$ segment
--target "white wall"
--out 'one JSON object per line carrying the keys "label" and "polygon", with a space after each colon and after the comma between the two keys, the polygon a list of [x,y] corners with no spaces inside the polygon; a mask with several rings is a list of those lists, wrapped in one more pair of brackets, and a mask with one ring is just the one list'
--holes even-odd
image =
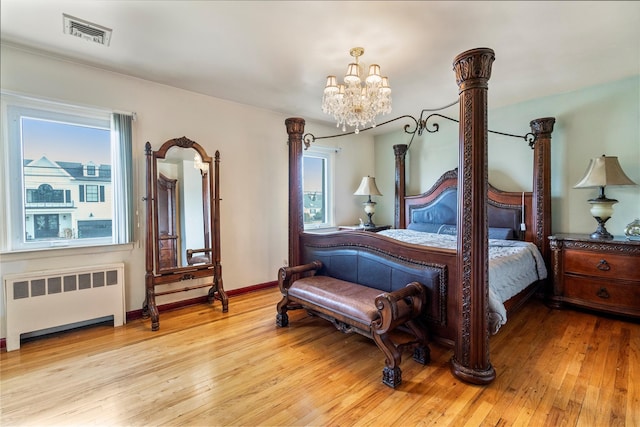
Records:
{"label": "white wall", "polygon": [[[137,113],[133,137],[136,211],[138,220],[135,244],[107,248],[61,249],[30,253],[1,253],[0,274],[17,273],[123,261],[126,268],[126,311],[139,310],[144,300],[145,252],[145,206],[141,199],[145,191],[145,166],[144,145],[148,140],[155,150],[168,139],[185,136],[199,143],[212,156],[217,149],[221,154],[221,257],[225,290],[232,290],[277,280],[277,270],[288,256],[288,149],[285,122],[287,116],[178,89],[2,45],[0,60],[1,89],[64,102]],[[319,145],[342,147],[336,158],[336,202],[339,207],[336,217],[336,223],[354,222],[360,214],[361,206],[353,195],[362,176],[372,173],[374,162],[373,137],[329,139]],[[335,128],[307,123],[306,130],[321,136],[335,133]],[[178,299],[193,298],[193,293],[180,293],[158,298],[159,304]],[[0,336],[5,338],[4,311],[2,307]],[[5,187],[0,187],[0,203],[4,203]],[[229,309],[233,311],[233,299]]]}
{"label": "white wall", "polygon": [[[635,182],[640,184],[640,75],[614,82],[538,99],[504,108],[491,109],[491,84],[489,90],[489,105],[488,124],[490,129],[520,135],[530,132],[530,120],[555,116],[556,121],[552,137],[552,232],[557,233],[592,233],[598,225],[589,212],[588,199],[597,197],[598,189],[572,189],[582,177],[591,158],[602,155],[617,156],[624,171]],[[458,167],[458,124],[437,118],[441,130],[435,134],[424,133],[422,137],[416,137],[409,151],[409,162],[408,194],[417,194],[427,190],[443,172]],[[532,191],[532,151],[523,140],[489,134],[489,181],[498,188],[508,191]],[[400,132],[376,137],[376,172],[391,186],[381,190],[386,197],[375,216],[393,221],[393,181],[394,161],[392,144],[409,143],[409,136]],[[625,226],[640,215],[640,186],[606,187],[606,195],[619,201],[614,207],[613,217],[605,224],[613,235],[623,235]],[[445,110],[442,114],[456,118],[459,116],[458,105]]]}

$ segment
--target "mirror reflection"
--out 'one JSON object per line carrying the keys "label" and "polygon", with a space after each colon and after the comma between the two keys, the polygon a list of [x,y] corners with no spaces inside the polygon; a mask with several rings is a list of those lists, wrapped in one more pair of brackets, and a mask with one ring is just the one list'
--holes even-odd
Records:
{"label": "mirror reflection", "polygon": [[208,174],[211,166],[208,162],[204,162],[196,150],[192,148],[172,147],[167,152],[165,158],[156,160],[157,218],[157,232],[158,255],[157,265],[159,270],[164,270],[195,265],[211,264],[211,243],[209,226],[211,222],[209,206],[211,201]]}

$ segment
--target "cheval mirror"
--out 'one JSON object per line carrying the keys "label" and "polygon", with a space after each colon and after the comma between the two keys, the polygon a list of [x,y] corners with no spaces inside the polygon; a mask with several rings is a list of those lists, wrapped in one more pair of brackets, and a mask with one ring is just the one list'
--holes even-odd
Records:
{"label": "cheval mirror", "polygon": [[[145,199],[147,210],[145,298],[142,311],[145,318],[151,317],[153,331],[159,330],[159,313],[156,304],[156,296],[209,287],[208,299],[211,304],[217,299],[221,301],[223,313],[228,311],[228,298],[223,288],[220,251],[219,167],[220,155],[217,150],[213,160],[198,143],[184,137],[167,140],[157,151],[153,151],[149,142],[144,146],[147,162],[147,195]],[[156,292],[156,286],[182,282],[193,282],[187,286]]]}

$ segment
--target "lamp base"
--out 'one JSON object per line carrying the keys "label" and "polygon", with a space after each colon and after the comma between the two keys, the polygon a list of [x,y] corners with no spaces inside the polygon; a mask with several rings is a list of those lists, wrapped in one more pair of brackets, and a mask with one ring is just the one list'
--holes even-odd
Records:
{"label": "lamp base", "polygon": [[615,237],[605,230],[605,232],[603,233],[597,230],[590,235],[591,240],[592,239],[601,240],[610,240],[614,238]]}
{"label": "lamp base", "polygon": [[598,223],[598,227],[590,236],[591,239],[604,240],[610,240],[614,238],[612,234],[607,231],[604,224],[609,218],[603,219],[599,217],[594,217]]}
{"label": "lamp base", "polygon": [[368,217],[368,222],[364,224],[365,229],[366,228],[370,228],[375,227],[375,225],[372,220],[372,216],[374,215],[376,202],[371,201],[371,196],[369,196],[369,200],[363,203],[365,212]]}
{"label": "lamp base", "polygon": [[372,220],[373,213],[367,213],[368,217],[368,222],[364,224],[364,228],[372,228],[376,227]]}

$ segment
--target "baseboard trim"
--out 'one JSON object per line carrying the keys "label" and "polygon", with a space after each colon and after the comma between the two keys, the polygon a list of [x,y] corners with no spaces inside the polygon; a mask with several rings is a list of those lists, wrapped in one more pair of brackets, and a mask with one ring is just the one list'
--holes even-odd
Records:
{"label": "baseboard trim", "polygon": [[[208,296],[204,296],[178,301],[161,305],[158,306],[158,311],[161,312],[177,309],[188,306],[193,305],[206,303],[208,300]],[[226,291],[228,297],[231,297],[269,288],[276,287],[278,284],[277,280],[238,289]],[[126,313],[126,321],[135,320],[142,318],[142,309],[134,310]]]}
{"label": "baseboard trim", "polygon": [[[159,305],[158,308],[159,312],[168,311],[192,305],[206,303],[208,299],[206,296],[205,296]],[[278,283],[276,280],[238,289],[227,291],[227,295],[231,298],[231,297],[274,287],[277,287]],[[142,309],[137,310],[133,310],[126,313],[126,320],[129,321],[142,318]],[[6,338],[0,338],[0,350],[6,350]]]}

